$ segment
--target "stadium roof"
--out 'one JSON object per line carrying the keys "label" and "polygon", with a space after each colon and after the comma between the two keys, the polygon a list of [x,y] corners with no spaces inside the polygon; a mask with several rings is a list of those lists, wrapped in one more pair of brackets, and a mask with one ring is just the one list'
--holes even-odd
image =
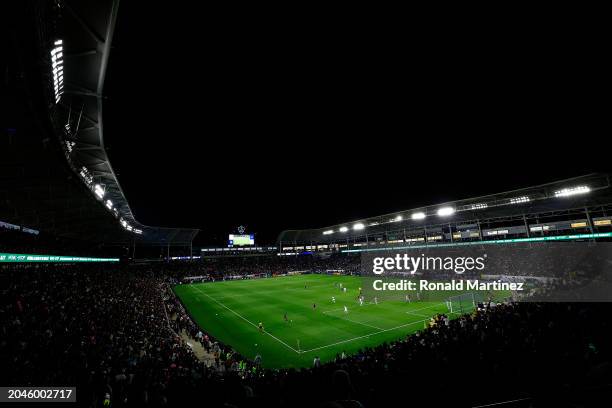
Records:
{"label": "stadium roof", "polygon": [[392,231],[432,229],[441,226],[500,221],[570,211],[574,210],[584,212],[585,208],[606,208],[612,206],[612,193],[608,174],[590,174],[582,176],[536,186],[473,198],[431,205],[348,222],[316,229],[298,230],[286,230],[279,235],[278,242],[323,243],[340,242],[368,235],[384,234]]}
{"label": "stadium roof", "polygon": [[[29,98],[23,103],[35,105],[22,108],[37,116],[39,128],[29,130],[38,135],[26,138],[19,134],[25,130],[18,125],[14,130],[18,137],[11,138],[5,149],[14,153],[2,166],[2,191],[6,196],[7,205],[0,208],[0,220],[55,233],[61,236],[111,243],[127,243],[189,245],[199,230],[191,228],[170,228],[146,226],[136,220],[109,160],[104,144],[103,107],[105,77],[118,10],[119,0],[101,0],[93,2],[66,1],[52,2],[35,2],[32,10],[29,5],[19,5],[14,16],[23,15],[30,24],[15,28],[18,32],[14,50],[21,69],[28,81]],[[28,29],[37,34],[30,39]]]}

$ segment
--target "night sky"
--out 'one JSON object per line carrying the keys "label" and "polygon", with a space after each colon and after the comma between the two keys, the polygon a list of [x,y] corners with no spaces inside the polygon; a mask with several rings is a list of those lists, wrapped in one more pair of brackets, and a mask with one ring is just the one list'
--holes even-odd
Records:
{"label": "night sky", "polygon": [[105,141],[110,159],[136,218],[143,224],[202,228],[196,243],[222,245],[238,225],[246,225],[260,243],[273,242],[282,229],[319,227],[418,206],[513,189],[599,171],[610,171],[609,126],[601,127],[605,107],[597,97],[599,86],[595,79],[600,57],[582,44],[561,40],[557,46],[514,37],[490,43],[481,38],[466,44],[443,38],[410,37],[403,40],[384,33],[357,35],[342,25],[313,25],[296,19],[280,25],[231,16],[205,16],[150,3],[144,11],[135,4],[122,1],[106,80]]}

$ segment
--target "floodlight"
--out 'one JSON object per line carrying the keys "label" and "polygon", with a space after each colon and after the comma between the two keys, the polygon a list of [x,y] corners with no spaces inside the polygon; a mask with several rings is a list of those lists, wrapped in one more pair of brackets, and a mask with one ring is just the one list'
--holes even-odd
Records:
{"label": "floodlight", "polygon": [[423,212],[416,212],[412,214],[411,217],[414,220],[420,220],[426,218],[426,214]]}
{"label": "floodlight", "polygon": [[578,186],[570,188],[565,188],[554,192],[555,196],[556,197],[564,197],[576,195],[581,194],[589,193],[591,190],[588,186]]}
{"label": "floodlight", "polygon": [[332,230],[327,230],[323,232],[323,235],[328,235],[333,234],[334,231]]}
{"label": "floodlight", "polygon": [[529,202],[530,200],[528,196],[521,196],[519,197],[511,198],[510,201],[511,204],[517,204]]}
{"label": "floodlight", "polygon": [[488,208],[488,204],[484,203],[475,203],[477,204],[472,204],[470,208],[473,210],[482,209]]}
{"label": "floodlight", "polygon": [[62,40],[57,40],[54,44],[54,48],[50,51],[51,57],[52,78],[53,82],[54,94],[56,103],[58,103],[63,93],[63,49]]}
{"label": "floodlight", "polygon": [[344,226],[342,227],[340,227],[339,230],[340,232],[344,232],[343,233],[348,231],[348,227]]}
{"label": "floodlight", "polygon": [[395,217],[395,221],[402,221],[403,218],[402,215],[399,215]]}
{"label": "floodlight", "polygon": [[104,197],[105,193],[104,189],[103,188],[100,184],[96,184],[94,187],[94,193],[101,199]]}
{"label": "floodlight", "polygon": [[366,226],[362,223],[357,223],[353,225],[353,230],[363,230],[365,227]]}
{"label": "floodlight", "polygon": [[111,200],[107,200],[106,202],[106,206],[108,209],[112,209],[113,208],[113,204]]}
{"label": "floodlight", "polygon": [[437,214],[440,216],[449,216],[455,213],[455,209],[452,207],[442,207],[438,209]]}

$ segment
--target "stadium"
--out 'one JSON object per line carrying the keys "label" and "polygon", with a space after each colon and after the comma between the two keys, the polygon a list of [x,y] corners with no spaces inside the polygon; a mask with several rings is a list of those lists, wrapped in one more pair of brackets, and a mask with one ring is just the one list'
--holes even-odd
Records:
{"label": "stadium", "polygon": [[[119,83],[116,72],[130,70],[127,63],[113,67],[113,58],[136,52],[127,33],[133,30],[126,19],[117,43],[114,39],[122,11],[118,1],[27,0],[10,5],[6,27],[2,96],[6,114],[0,144],[0,404],[26,406],[52,402],[67,406],[104,407],[218,406],[223,407],[369,407],[386,406],[497,407],[604,407],[612,389],[610,307],[612,296],[612,194],[609,171],[581,167],[569,178],[561,170],[546,172],[517,188],[489,167],[492,182],[484,185],[465,177],[459,193],[444,201],[427,189],[404,189],[411,205],[399,211],[377,211],[381,208],[398,208],[393,194],[379,198],[371,191],[343,201],[346,174],[358,173],[354,186],[367,183],[359,178],[367,170],[392,178],[392,167],[381,169],[369,162],[363,167],[325,167],[327,146],[317,146],[316,165],[295,176],[293,167],[278,168],[278,175],[242,174],[258,164],[236,165],[236,177],[216,173],[202,174],[180,169],[200,145],[183,139],[180,154],[164,143],[165,163],[148,163],[144,146],[153,136],[143,122],[173,120],[135,111],[120,120],[116,101],[135,78]],[[249,214],[255,227],[231,221],[234,206],[219,214],[208,208],[244,202],[249,185],[256,184],[260,205]],[[417,175],[411,167],[395,179],[400,186],[416,177],[441,182],[430,170],[439,163],[431,160]],[[134,140],[139,150],[116,153],[117,134]],[[156,188],[142,195],[133,184],[124,190],[120,181],[131,179],[151,190],[143,179],[154,179]],[[226,152],[218,150],[193,164],[195,170],[216,156],[232,157],[233,138]],[[284,201],[272,221],[260,214],[274,201]],[[287,197],[290,186],[298,197],[314,196],[321,208]],[[473,167],[472,156],[456,156],[446,174],[464,161]],[[193,227],[169,227],[166,220],[187,220]],[[126,120],[136,123],[129,132],[116,124]],[[228,189],[214,193],[216,177]],[[111,164],[111,156],[120,158],[121,173]],[[197,130],[207,121],[191,117]],[[171,142],[180,136],[163,134]],[[512,164],[520,169],[520,154]],[[135,213],[147,215],[143,223]]]}

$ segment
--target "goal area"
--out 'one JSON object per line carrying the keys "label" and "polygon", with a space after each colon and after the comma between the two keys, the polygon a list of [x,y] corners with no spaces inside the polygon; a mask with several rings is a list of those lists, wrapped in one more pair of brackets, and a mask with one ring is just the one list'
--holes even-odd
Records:
{"label": "goal area", "polygon": [[471,293],[463,293],[459,295],[452,296],[447,299],[447,306],[450,313],[454,313],[461,314],[468,313],[476,309],[478,303],[482,302],[483,298],[481,293],[469,292]]}

